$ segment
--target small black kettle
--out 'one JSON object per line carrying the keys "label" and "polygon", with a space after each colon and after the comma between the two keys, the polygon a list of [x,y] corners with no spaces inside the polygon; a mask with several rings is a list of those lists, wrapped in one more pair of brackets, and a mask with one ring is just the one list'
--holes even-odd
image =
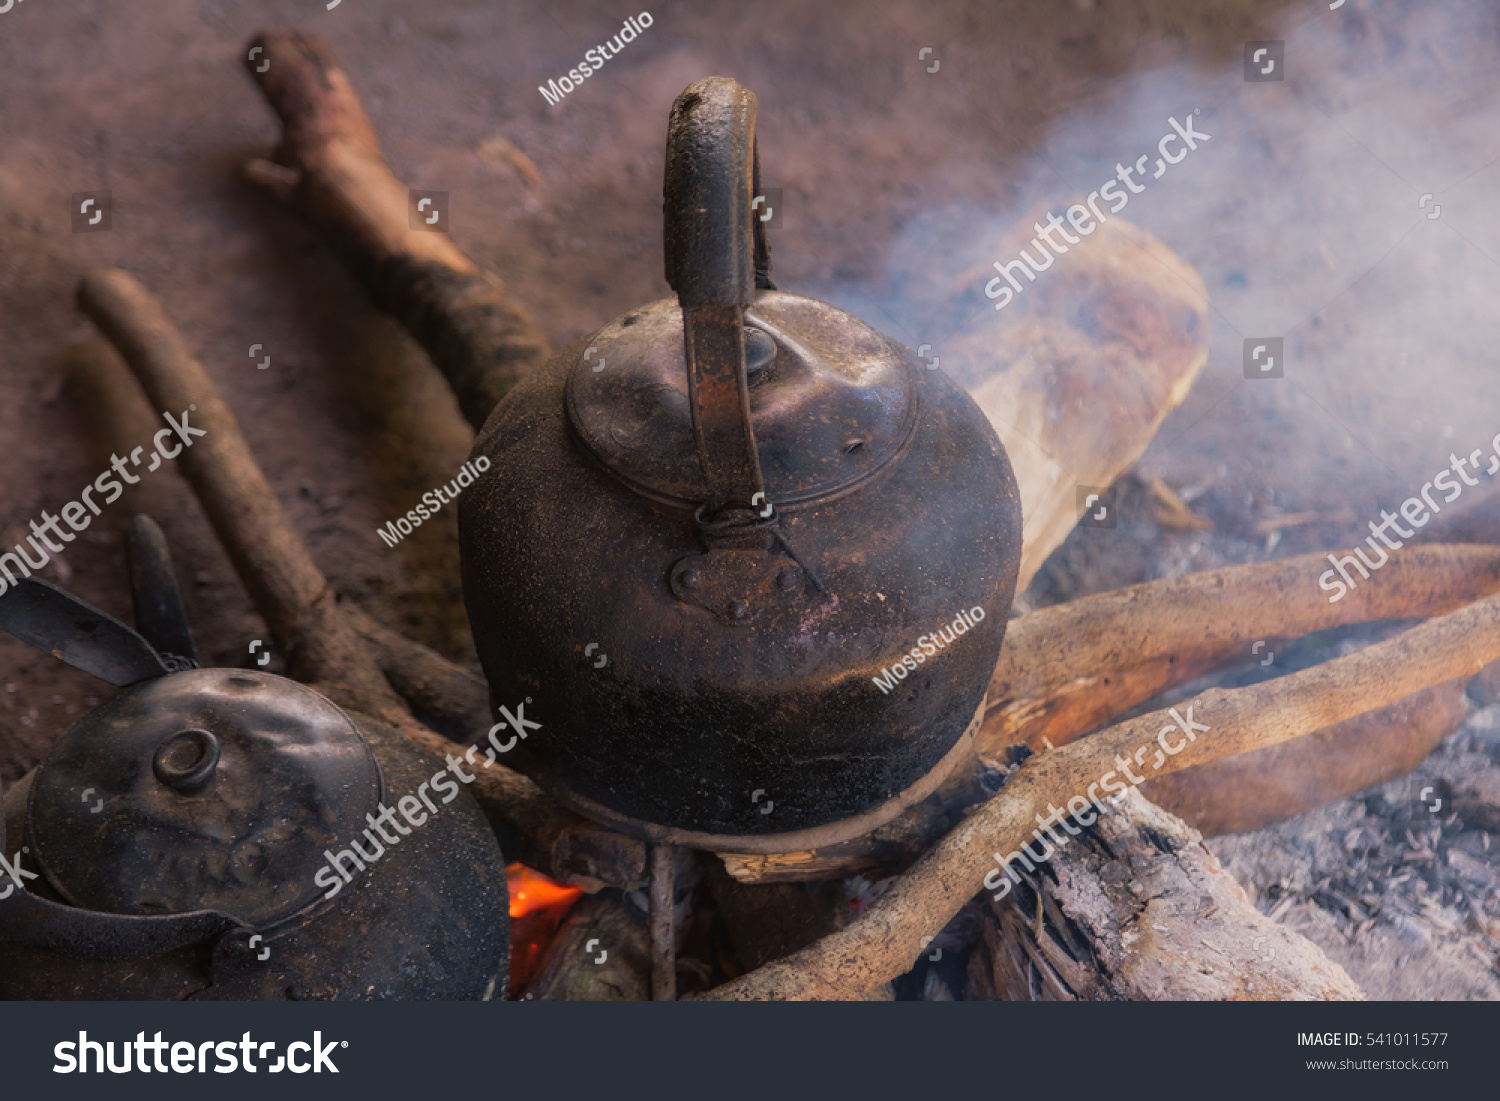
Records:
{"label": "small black kettle", "polygon": [[504,993],[510,949],[505,860],[480,810],[456,781],[434,782],[444,768],[389,727],[365,716],[355,719],[312,688],[262,671],[198,668],[160,530],[137,516],[130,531],[137,618],[149,639],[60,589],[28,577],[0,597],[0,628],[123,690],[62,733],[39,768],[4,793],[0,835],[0,999],[480,999]]}

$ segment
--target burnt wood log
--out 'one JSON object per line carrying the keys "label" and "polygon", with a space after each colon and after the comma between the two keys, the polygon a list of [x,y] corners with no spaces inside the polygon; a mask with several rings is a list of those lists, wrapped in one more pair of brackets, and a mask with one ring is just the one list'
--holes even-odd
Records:
{"label": "burnt wood log", "polygon": [[[1019,593],[1078,520],[1077,486],[1110,487],[1144,453],[1166,416],[1182,402],[1208,359],[1207,291],[1197,272],[1150,233],[1116,217],[1098,226],[1087,242],[1044,278],[1031,283],[1000,314],[981,290],[996,276],[988,262],[960,274],[947,289],[942,353],[946,369],[967,389],[995,427],[1015,470],[1025,519]],[[994,254],[1012,256],[1028,245],[1032,224],[1073,199],[1028,211],[995,246]]]}
{"label": "burnt wood log", "polygon": [[1242,888],[1223,868],[1195,831],[1132,791],[1075,838],[1056,830],[1067,845],[1031,873],[1020,869],[1021,882],[1002,900],[987,899],[984,935],[969,960],[970,994],[1012,1001],[1135,1000],[1363,1000],[1359,986],[1312,942],[1258,912]]}

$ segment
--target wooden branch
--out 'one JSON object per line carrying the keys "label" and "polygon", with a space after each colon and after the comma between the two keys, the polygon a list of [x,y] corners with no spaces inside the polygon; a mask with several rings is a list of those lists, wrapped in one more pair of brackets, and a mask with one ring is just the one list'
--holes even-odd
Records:
{"label": "wooden branch", "polygon": [[651,846],[649,885],[649,935],[651,955],[651,998],[656,1001],[676,1001],[676,960],[675,898],[677,847],[665,844]]}
{"label": "wooden branch", "polygon": [[549,341],[525,311],[513,301],[499,279],[466,257],[447,233],[411,230],[409,190],[384,162],[375,133],[351,83],[324,42],[299,32],[275,31],[252,38],[245,67],[283,123],[283,137],[276,154],[281,164],[253,161],[246,173],[295,209],[345,262],[378,307],[395,315],[423,347],[449,381],[466,418],[477,430],[511,386],[551,356]]}
{"label": "wooden branch", "polygon": [[[342,706],[380,719],[439,757],[463,748],[417,722],[386,679],[266,482],[227,404],[155,300],[125,272],[107,271],[89,274],[79,287],[79,304],[119,349],[154,405],[176,416],[188,410],[188,424],[207,432],[181,451],[178,461],[295,678],[314,686]],[[471,792],[496,828],[509,855],[559,880],[596,890],[606,882],[632,888],[645,880],[645,845],[592,824],[557,805],[530,780],[498,765],[478,770]],[[420,668],[430,675],[444,659],[427,650]],[[466,721],[482,735],[489,724],[470,713]],[[416,643],[407,643],[396,652],[412,658]]]}
{"label": "wooden branch", "polygon": [[1325,553],[1228,568],[1137,585],[1038,610],[1011,622],[989,691],[986,716],[975,738],[982,755],[995,755],[1011,744],[1060,745],[1079,737],[1111,718],[1240,655],[1248,661],[1254,641],[1296,638],[1338,626],[1383,619],[1423,618],[1449,611],[1500,590],[1500,546],[1414,546],[1391,552],[1391,560],[1375,575],[1332,605],[1318,586],[1318,578],[1330,567]]}
{"label": "wooden branch", "polygon": [[1262,915],[1193,830],[1134,791],[1034,873],[1020,872],[1022,881],[1003,901],[986,900],[985,936],[970,958],[970,994],[1015,1001],[1128,1000],[1339,1000],[1364,998],[1356,982],[1309,940]]}
{"label": "wooden branch", "polygon": [[1395,703],[1294,740],[1175,773],[1143,784],[1141,791],[1150,801],[1183,819],[1207,837],[1259,829],[1411,772],[1441,741],[1465,722],[1464,677],[1416,693]]}
{"label": "wooden branch", "polygon": [[334,595],[260,471],[234,417],[215,386],[163,312],[160,304],[124,271],[108,270],[87,274],[78,289],[78,304],[120,351],[155,408],[206,433],[183,446],[177,460],[295,677],[320,686],[334,701],[363,710],[395,725],[412,719],[337,608]]}
{"label": "wooden branch", "polygon": [[998,793],[928,853],[847,929],[704,995],[717,1000],[798,999],[859,999],[865,992],[906,972],[920,950],[920,938],[942,928],[998,867],[991,853],[1009,854],[1031,839],[1039,815],[1050,815],[1049,806],[1088,796],[1089,786],[1120,775],[1121,761],[1133,762],[1151,778],[1280,743],[1359,715],[1460,675],[1474,675],[1485,663],[1500,659],[1500,596],[1491,596],[1360,651],[1282,678],[1235,690],[1212,689],[1176,706],[1178,714],[1210,727],[1157,765],[1152,756],[1160,732],[1177,724],[1174,716],[1163,710],[1123,722],[1084,740],[1030,757]]}

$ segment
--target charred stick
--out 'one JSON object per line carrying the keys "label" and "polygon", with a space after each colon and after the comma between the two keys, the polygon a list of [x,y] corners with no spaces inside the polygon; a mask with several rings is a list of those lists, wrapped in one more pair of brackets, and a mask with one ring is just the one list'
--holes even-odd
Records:
{"label": "charred stick", "polygon": [[[1004,874],[990,887],[999,867],[991,853],[1007,855],[1029,841],[1039,819],[1055,823],[1054,803],[1082,814],[1107,778],[1122,776],[1122,761],[1142,767],[1152,778],[1281,743],[1384,706],[1461,674],[1471,675],[1500,656],[1500,596],[1491,596],[1350,655],[1274,680],[1235,690],[1211,689],[1176,707],[1127,720],[1090,737],[1028,758],[1000,791],[932,849],[854,923],[813,946],[716,989],[704,997],[720,1000],[802,999],[851,1000],[907,971],[921,949],[921,937],[943,927],[981,887],[999,892]],[[1192,739],[1165,731],[1179,728],[1179,715],[1208,728]],[[1151,756],[1164,738],[1179,743],[1174,755]]]}
{"label": "charred stick", "polygon": [[448,380],[467,419],[477,430],[512,385],[551,355],[544,333],[509,295],[500,280],[465,256],[446,233],[412,231],[409,220],[409,191],[384,161],[374,130],[348,78],[323,42],[298,32],[278,31],[259,34],[251,42],[247,70],[283,123],[283,136],[276,153],[279,165],[257,160],[246,167],[248,176],[266,186],[305,219],[364,286],[377,307],[395,315],[421,345]]}

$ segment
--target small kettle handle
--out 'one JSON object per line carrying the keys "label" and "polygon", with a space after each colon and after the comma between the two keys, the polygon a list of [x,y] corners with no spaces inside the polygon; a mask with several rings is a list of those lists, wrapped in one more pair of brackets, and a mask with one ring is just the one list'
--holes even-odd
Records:
{"label": "small kettle handle", "polygon": [[664,205],[666,277],[681,303],[692,418],[698,452],[710,495],[703,512],[710,519],[728,508],[752,510],[764,499],[764,484],[750,415],[742,314],[753,298],[759,269],[761,286],[768,285],[769,256],[762,227],[753,216],[752,202],[759,172],[755,134],[756,96],[731,78],[711,77],[693,83],[675,100],[670,117],[664,181]]}

